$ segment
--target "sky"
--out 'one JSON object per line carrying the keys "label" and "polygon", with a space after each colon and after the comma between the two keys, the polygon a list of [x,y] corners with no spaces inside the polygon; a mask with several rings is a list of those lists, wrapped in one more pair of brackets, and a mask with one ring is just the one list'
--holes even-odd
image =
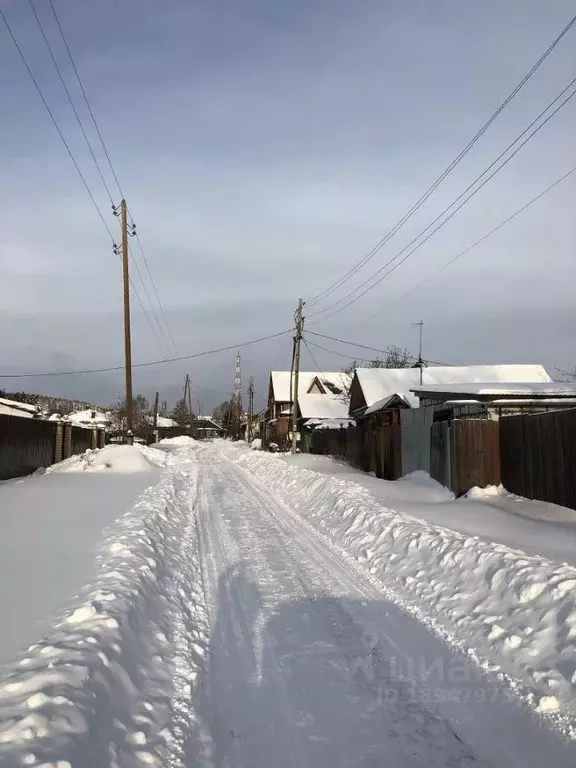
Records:
{"label": "sky", "polygon": [[[175,346],[180,356],[227,346],[290,329],[297,298],[311,299],[349,271],[397,222],[466,145],[575,13],[570,0],[486,0],[479,4],[454,0],[216,0],[212,2],[133,0],[53,0],[136,225]],[[307,330],[376,347],[399,345],[417,354],[418,338],[413,322],[424,321],[424,356],[444,363],[543,363],[551,374],[574,367],[575,175],[442,273],[391,306],[387,306],[576,165],[573,137],[576,99],[569,102],[455,217],[378,286],[343,311],[320,313],[395,256],[483,171],[575,76],[576,26],[427,202],[358,274],[325,300],[305,306]],[[37,391],[107,404],[123,395],[123,372],[29,378],[4,378],[8,374],[119,366],[123,359],[121,268],[109,237],[3,25],[0,20],[0,262],[0,389]],[[27,0],[0,0],[1,7],[114,237],[119,240],[118,222],[57,76]],[[135,390],[173,402],[182,391],[185,372],[191,375],[194,398],[206,411],[229,395],[234,380],[235,350],[185,361],[134,369]],[[133,279],[148,316],[132,294],[133,357],[136,364],[174,356],[138,247],[132,250],[147,287],[132,266]],[[254,375],[258,408],[265,402],[268,370],[289,367],[290,335],[242,349],[244,385]],[[33,0],[116,201],[120,200],[53,19],[48,0]],[[369,352],[309,334],[308,341],[330,349],[303,349],[303,368],[335,371]]]}

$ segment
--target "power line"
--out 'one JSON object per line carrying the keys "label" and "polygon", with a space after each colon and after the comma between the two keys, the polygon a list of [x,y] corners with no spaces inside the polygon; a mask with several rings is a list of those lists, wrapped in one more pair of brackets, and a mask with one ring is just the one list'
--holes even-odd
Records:
{"label": "power line", "polygon": [[[171,355],[168,343],[162,327],[159,321],[157,314],[154,309],[152,301],[139,266],[134,256],[131,246],[129,244],[129,250],[133,265],[142,285],[144,292],[149,304],[160,335],[157,339],[164,355],[168,349],[168,354]],[[162,344],[166,344],[166,348],[162,350]],[[154,333],[156,336],[156,332],[154,329]],[[175,355],[178,355],[177,350]]]}
{"label": "power line", "polygon": [[136,232],[136,241],[151,283],[153,291],[169,337],[172,348],[177,357],[179,354],[174,338],[167,319],[165,311],[159,296],[155,281],[152,275],[146,255],[138,232]]}
{"label": "power line", "polygon": [[76,64],[56,11],[53,0],[49,0],[50,5],[63,42],[77,79],[86,104],[98,136],[121,198],[125,198],[114,167],[94,113],[85,89]]}
{"label": "power line", "polygon": [[364,358],[358,358],[357,356],[347,355],[332,349],[327,348],[314,342],[308,341],[308,344],[313,347],[348,360],[357,361],[359,360],[363,362],[367,359]]}
{"label": "power line", "polygon": [[[383,354],[387,354],[395,348],[390,347],[383,349],[374,348],[366,345],[341,339],[327,335],[308,330],[307,333],[323,338],[351,346]],[[448,364],[441,362],[428,359],[425,362],[443,366]],[[411,355],[407,355],[408,358],[417,362],[417,357]]]}
{"label": "power line", "polygon": [[[394,256],[361,284],[329,306],[317,312],[312,313],[312,317],[327,312],[351,296],[369,283],[402,255],[427,232],[490,171],[547,112],[576,82],[575,77],[539,114],[500,154],[470,185],[436,216],[434,220],[422,230]],[[420,248],[429,238],[445,224],[513,158],[525,145],[576,93],[574,90],[516,149],[493,173],[489,176],[434,230],[411,251],[410,255]],[[358,299],[380,282],[379,280],[348,304],[340,308],[330,315],[335,314]],[[403,259],[381,278],[383,279],[407,259]]]}
{"label": "power line", "polygon": [[[461,195],[453,201],[438,215],[434,221],[423,230],[406,246],[390,260],[362,283],[350,292],[330,306],[314,314],[322,314],[334,308],[335,310],[317,322],[322,322],[343,310],[360,299],[400,266],[449,221],[501,170],[506,166],[533,137],[576,95],[576,90],[573,90],[546,119],[537,126],[503,162],[442,221],[419,243],[401,259],[357,296],[353,298],[341,307],[336,308],[342,301],[351,296],[366,285],[396,260],[411,244],[415,242],[437,221],[452,208],[456,201],[462,197]],[[517,142],[520,137],[525,134],[525,129],[506,149],[499,157],[505,155]],[[531,125],[541,117],[559,97],[557,96]],[[468,188],[474,185],[487,172],[487,168]],[[576,78],[566,87],[563,93],[576,82]],[[488,167],[493,167],[493,163]]]}
{"label": "power line", "polygon": [[113,244],[114,238],[110,229],[76,160],[61,130],[51,109],[50,108],[21,48],[14,35],[11,27],[1,7],[0,8],[0,17],[4,23],[11,39],[27,71],[58,134],[91,200],[94,207],[106,230]]}
{"label": "power line", "polygon": [[375,313],[353,325],[356,326],[364,323],[383,313],[403,299],[408,295],[431,280],[436,276],[490,237],[510,222],[536,202],[551,191],[563,181],[576,172],[576,165],[567,172],[496,226],[458,254],[445,263],[439,268],[415,285],[399,296],[387,305]]}
{"label": "power line", "polygon": [[316,359],[305,338],[303,338],[304,345],[305,345],[311,357],[313,362],[318,370],[319,373],[323,376],[325,375],[324,371],[321,368]]}
{"label": "power line", "polygon": [[[34,86],[73,164],[75,169],[83,184],[95,210],[111,240],[114,245],[115,239],[90,188],[88,183],[80,168],[76,159],[62,131],[26,58],[1,7],[0,8],[0,16]],[[138,292],[131,277],[130,279],[131,286],[142,309],[144,315],[158,343],[158,339],[139,293]],[[161,343],[159,349],[164,353]]]}
{"label": "power line", "polygon": [[[157,360],[133,364],[133,368],[147,367],[175,362],[181,360],[188,360],[222,352],[228,351],[262,342],[273,338],[277,338],[293,332],[293,328],[282,332],[272,334],[245,342],[238,343],[223,347],[204,351],[174,358]],[[124,370],[124,365],[100,368],[71,371],[44,372],[13,374],[0,374],[0,379],[7,378],[30,378],[50,376],[81,375]]]}
{"label": "power line", "polygon": [[[30,6],[63,88],[90,153],[112,206],[114,206],[114,200],[99,163],[74,102],[45,31],[44,27],[34,4],[34,0],[29,0]],[[113,174],[121,194],[121,189],[96,122],[77,69],[60,26],[58,17],[52,4],[52,9],[80,85],[87,105],[92,117],[106,154]],[[152,301],[137,262],[131,253],[134,266],[140,279],[145,294],[151,309],[163,342],[168,350],[170,345],[167,341],[162,327],[156,315]],[[157,296],[155,285],[145,255],[144,257],[145,265],[154,290]],[[178,351],[174,348],[174,352],[178,355]],[[162,349],[162,341],[159,346]],[[162,351],[166,355],[166,350]]]}
{"label": "power line", "polygon": [[65,81],[61,70],[59,66],[41,20],[37,12],[33,0],[28,0],[37,24],[57,73],[69,103],[72,109],[89,151],[100,176],[101,180],[109,198],[111,205],[115,204],[113,198],[101,168],[90,141],[85,130],[84,126]]}
{"label": "power line", "polygon": [[[92,107],[75,61],[55,7],[53,0],[49,0],[52,12],[70,61],[97,134],[121,198],[125,198],[115,169]],[[160,300],[156,285],[138,233],[136,233],[136,240],[159,308],[171,343],[167,342],[158,320],[157,321],[162,337],[169,348],[170,344],[177,358],[179,354],[163,307]],[[112,203],[113,203],[108,187],[106,187]],[[149,298],[151,307],[154,307],[152,302]],[[141,277],[143,285],[144,281]]]}
{"label": "power line", "polygon": [[460,162],[482,136],[499,115],[513,99],[535,73],[558,44],[576,22],[576,14],[568,23],[524,77],[496,110],[465,147],[411,208],[381,240],[354,266],[341,278],[330,285],[325,290],[314,296],[306,303],[310,306],[324,298],[336,290],[374,257],[376,253],[380,250],[419,209],[428,199],[442,182]]}

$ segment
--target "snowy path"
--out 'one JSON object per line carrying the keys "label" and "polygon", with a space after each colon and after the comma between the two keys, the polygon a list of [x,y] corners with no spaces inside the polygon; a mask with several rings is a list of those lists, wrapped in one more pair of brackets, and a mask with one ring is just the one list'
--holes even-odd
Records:
{"label": "snowy path", "polygon": [[[482,675],[473,665],[384,598],[376,586],[332,550],[326,540],[269,493],[249,472],[228,460],[227,452],[209,445],[194,454],[199,465],[197,507],[202,562],[211,615],[210,653],[200,686],[205,704],[199,715],[210,731],[216,768],[248,766],[327,766],[493,766],[573,766],[576,760],[576,749],[542,726],[503,685]],[[188,765],[200,764],[194,742],[189,744]]]}

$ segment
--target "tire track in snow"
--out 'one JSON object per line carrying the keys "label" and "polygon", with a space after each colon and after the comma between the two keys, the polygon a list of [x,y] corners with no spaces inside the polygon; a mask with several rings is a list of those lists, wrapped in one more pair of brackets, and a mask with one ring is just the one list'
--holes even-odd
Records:
{"label": "tire track in snow", "polygon": [[[207,687],[210,706],[216,766],[294,766],[380,765],[382,760],[407,766],[451,766],[480,765],[438,711],[409,700],[404,682],[388,678],[388,657],[398,651],[381,630],[372,646],[362,612],[369,613],[359,598],[375,598],[375,590],[349,572],[342,562],[290,525],[284,510],[246,472],[214,452],[200,473],[199,508],[202,547],[207,579],[211,581],[212,636]],[[383,680],[397,695],[395,702],[378,700],[378,684]],[[242,616],[242,642],[238,643],[238,616]],[[365,656],[372,661],[371,676],[366,674]]]}

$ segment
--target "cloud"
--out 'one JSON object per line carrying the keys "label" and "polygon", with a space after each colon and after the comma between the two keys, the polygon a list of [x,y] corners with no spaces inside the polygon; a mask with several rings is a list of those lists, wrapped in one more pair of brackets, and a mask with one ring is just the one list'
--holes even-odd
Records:
{"label": "cloud", "polygon": [[[146,255],[179,351],[191,352],[263,335],[289,326],[298,296],[313,296],[345,273],[382,238],[460,150],[561,29],[573,12],[569,0],[549,8],[534,0],[465,4],[368,0],[360,6],[341,0],[301,4],[248,0],[193,4],[179,0],[160,10],[155,1],[104,2],[94,5],[63,4],[60,15],[145,247]],[[504,362],[522,357],[570,368],[575,360],[565,340],[571,310],[567,291],[574,280],[572,216],[574,181],[570,181],[495,237],[373,322],[355,327],[355,323],[391,301],[488,230],[573,165],[570,104],[434,238],[360,302],[314,329],[376,346],[386,343],[415,344],[409,323],[424,319],[428,346],[439,360]],[[5,180],[0,201],[0,257],[5,266],[0,291],[3,370],[48,368],[72,360],[83,368],[122,361],[121,273],[108,238],[13,49],[0,45],[0,68],[9,73],[0,136],[0,154]],[[340,297],[393,257],[505,147],[571,78],[572,46],[567,38],[423,209],[331,300]],[[119,227],[25,5],[5,4],[11,22],[83,169],[115,239]],[[215,401],[232,386],[234,354],[184,364]],[[123,391],[121,374],[32,382],[108,402]],[[149,360],[168,355],[165,342],[158,343],[133,296],[135,360]],[[137,384],[149,394],[158,388],[176,398],[181,386],[181,366],[136,371]],[[253,372],[264,393],[266,371],[288,346],[283,340],[245,350],[245,372]],[[319,353],[323,367],[337,368],[346,361]],[[65,51],[56,49],[68,77]],[[108,177],[106,158],[95,144]]]}

